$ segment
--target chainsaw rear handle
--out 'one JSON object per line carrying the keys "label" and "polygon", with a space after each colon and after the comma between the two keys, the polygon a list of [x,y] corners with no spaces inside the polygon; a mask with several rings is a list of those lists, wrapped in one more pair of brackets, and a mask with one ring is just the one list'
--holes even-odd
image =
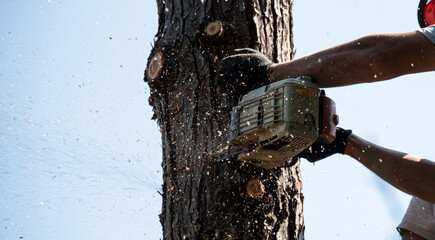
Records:
{"label": "chainsaw rear handle", "polygon": [[324,143],[331,143],[335,140],[336,136],[336,129],[339,122],[339,118],[336,112],[336,105],[334,101],[330,98],[326,96],[324,90],[321,90],[319,101],[319,106],[320,104],[319,111],[320,120],[319,133],[319,140]]}

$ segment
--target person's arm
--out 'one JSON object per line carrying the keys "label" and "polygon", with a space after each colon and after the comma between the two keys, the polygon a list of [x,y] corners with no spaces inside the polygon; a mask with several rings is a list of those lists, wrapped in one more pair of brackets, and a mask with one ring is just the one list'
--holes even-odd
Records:
{"label": "person's arm", "polygon": [[317,85],[322,88],[327,87],[336,87],[360,83],[381,81],[407,74],[430,71],[435,70],[435,45],[420,32],[414,31],[413,32],[398,34],[387,34],[367,36],[314,54],[285,63],[274,64],[269,67],[269,77],[271,82],[278,81],[289,77],[308,76],[312,77]]}
{"label": "person's arm", "polygon": [[349,140],[343,154],[348,155],[357,160],[381,178],[391,184],[398,189],[424,200],[435,204],[435,163],[423,158],[381,147],[371,143],[361,138],[354,134],[351,134]]}

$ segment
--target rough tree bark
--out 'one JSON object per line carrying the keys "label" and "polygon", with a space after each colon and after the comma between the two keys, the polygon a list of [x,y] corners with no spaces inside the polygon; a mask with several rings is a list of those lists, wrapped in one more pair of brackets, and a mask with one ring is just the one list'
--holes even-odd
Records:
{"label": "rough tree bark", "polygon": [[235,93],[223,95],[218,93],[215,78],[221,59],[231,54],[234,48],[250,47],[261,51],[276,62],[287,61],[293,57],[291,0],[157,0],[159,15],[158,31],[145,74],[145,78],[151,89],[150,105],[152,105],[161,130],[162,138],[164,183],[163,188],[163,208],[160,216],[163,229],[164,239],[303,239],[304,226],[303,219],[303,196],[301,192],[302,185],[299,166],[278,168],[273,170],[265,170],[233,159],[219,163],[213,163],[214,160],[232,151],[228,141],[228,130],[230,123],[230,115],[233,99],[238,97]]}

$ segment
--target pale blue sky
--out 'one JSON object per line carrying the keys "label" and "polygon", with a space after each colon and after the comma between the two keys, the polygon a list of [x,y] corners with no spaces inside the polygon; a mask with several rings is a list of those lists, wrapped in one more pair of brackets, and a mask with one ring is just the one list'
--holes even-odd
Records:
{"label": "pale blue sky", "polygon": [[[121,239],[160,239],[161,231],[158,215],[161,203],[160,194],[161,174],[160,134],[155,122],[150,120],[152,114],[148,102],[149,90],[142,80],[153,37],[157,30],[157,17],[155,1],[124,1],[80,0],[72,1],[46,0],[22,1],[2,0],[0,6],[0,239]],[[302,175],[304,184],[306,239],[400,239],[395,229],[406,209],[410,197],[381,181],[356,161],[344,156],[335,156],[313,165],[306,162],[302,163]],[[431,106],[435,72],[402,77],[386,82],[325,90],[328,95],[336,101],[342,127],[351,128],[359,135],[377,144],[429,158],[435,158],[431,124],[434,115]],[[417,30],[416,9],[419,1],[367,0],[363,1],[347,0],[295,0],[294,25],[296,56],[300,57],[369,34]]]}

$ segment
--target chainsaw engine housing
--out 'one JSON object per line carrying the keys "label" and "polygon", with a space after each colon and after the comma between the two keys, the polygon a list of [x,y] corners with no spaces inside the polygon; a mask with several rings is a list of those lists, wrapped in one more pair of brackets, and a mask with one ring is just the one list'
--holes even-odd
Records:
{"label": "chainsaw engine housing", "polygon": [[309,77],[299,77],[282,80],[254,90],[241,97],[237,106],[233,108],[231,121],[230,136],[231,144],[240,148],[244,148],[249,149],[249,151],[239,154],[237,159],[251,163],[260,167],[270,169],[275,167],[282,166],[293,157],[316,141],[319,135],[319,101],[320,91]]}

